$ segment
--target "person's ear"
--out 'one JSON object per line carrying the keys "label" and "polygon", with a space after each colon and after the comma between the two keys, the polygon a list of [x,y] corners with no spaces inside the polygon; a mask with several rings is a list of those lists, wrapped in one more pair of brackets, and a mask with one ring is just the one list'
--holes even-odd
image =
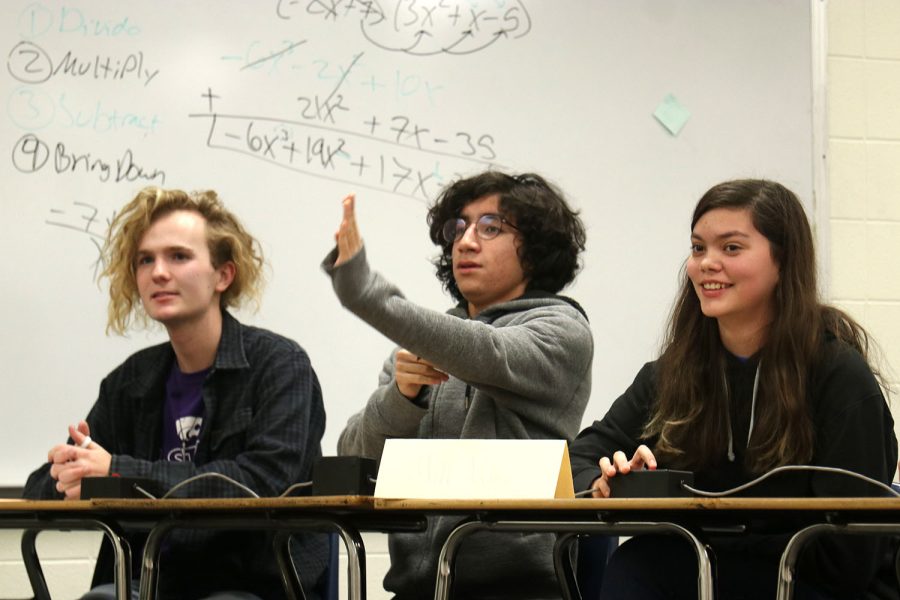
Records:
{"label": "person's ear", "polygon": [[234,280],[236,273],[236,265],[231,261],[227,261],[216,269],[218,276],[218,280],[215,287],[216,291],[222,293],[228,289],[228,288]]}

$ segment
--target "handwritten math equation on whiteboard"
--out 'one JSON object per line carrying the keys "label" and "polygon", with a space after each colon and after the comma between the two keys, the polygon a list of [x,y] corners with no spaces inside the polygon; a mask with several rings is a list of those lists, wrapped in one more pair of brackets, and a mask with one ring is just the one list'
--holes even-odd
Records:
{"label": "handwritten math equation on whiteboard", "polygon": [[[18,174],[73,178],[100,185],[166,185],[168,175],[182,165],[169,165],[167,155],[150,151],[166,135],[181,140],[190,154],[229,152],[271,168],[429,202],[454,178],[482,169],[503,166],[503,141],[493,130],[465,123],[466,117],[440,110],[447,84],[441,69],[428,70],[429,57],[461,57],[515,43],[530,33],[533,22],[522,0],[443,0],[425,3],[415,0],[276,0],[261,6],[263,21],[299,32],[292,38],[279,39],[260,29],[256,38],[244,36],[228,51],[198,58],[225,67],[228,82],[198,74],[190,90],[172,90],[170,82],[182,66],[171,63],[159,49],[158,39],[172,39],[173,32],[157,30],[125,3],[63,5],[47,2],[23,2],[14,22],[18,35],[7,47],[8,94],[5,99],[6,117],[16,134],[4,140],[12,166]],[[98,249],[116,207],[104,205],[101,200],[81,198],[65,205],[62,198],[48,206],[45,225],[80,234]],[[334,57],[335,47],[317,48],[304,31],[341,26],[358,47]],[[262,95],[252,111],[244,108],[254,89],[241,78],[262,73],[278,81],[279,102],[271,103]],[[384,59],[384,51],[417,58],[419,72]],[[408,110],[412,102],[426,110]],[[202,126],[185,128],[185,120]]]}

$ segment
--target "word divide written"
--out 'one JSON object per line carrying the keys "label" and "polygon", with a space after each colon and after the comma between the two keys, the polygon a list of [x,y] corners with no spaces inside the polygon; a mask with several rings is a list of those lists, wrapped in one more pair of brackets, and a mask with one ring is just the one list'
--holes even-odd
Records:
{"label": "word divide written", "polygon": [[138,24],[131,22],[128,16],[110,18],[99,6],[99,17],[76,7],[64,5],[55,7],[53,3],[30,2],[19,15],[18,22],[21,34],[31,39],[50,34],[72,35],[82,37],[110,38],[123,37],[136,37],[142,33],[142,29]]}
{"label": "word divide written", "polygon": [[308,175],[392,193],[430,202],[449,181],[464,174],[496,165],[492,136],[485,134],[474,136],[462,131],[443,137],[436,137],[428,130],[411,124],[407,118],[395,116],[382,122],[373,116],[365,122],[368,134],[335,129],[317,124],[255,116],[206,113],[189,117],[210,119],[206,143],[209,148],[232,151]]}

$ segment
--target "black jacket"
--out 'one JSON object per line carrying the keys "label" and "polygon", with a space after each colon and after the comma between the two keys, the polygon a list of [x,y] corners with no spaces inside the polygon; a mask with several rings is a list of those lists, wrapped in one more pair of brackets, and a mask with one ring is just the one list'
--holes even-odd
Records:
{"label": "black jacket", "polygon": [[[311,480],[312,463],[321,455],[320,442],[326,421],[319,383],[305,352],[293,341],[262,329],[242,325],[225,311],[221,339],[213,367],[203,385],[205,421],[194,462],[173,462],[161,459],[162,412],[166,378],[175,357],[169,342],[136,352],[102,381],[97,401],[87,417],[92,439],[112,454],[111,473],[153,479],[163,491],[192,476],[210,472],[221,473],[244,484],[262,496],[277,496],[293,483]],[[192,598],[225,589],[249,591],[267,600],[284,598],[270,533],[175,530],[166,540],[160,571],[160,598]],[[308,598],[312,598],[330,558],[325,535],[302,535],[294,537],[293,556]],[[174,497],[213,497],[246,496],[244,492],[216,478],[201,479],[179,490]],[[44,465],[29,476],[23,495],[27,498],[60,498],[49,475],[49,465]],[[113,581],[109,548],[101,551],[93,584]],[[129,535],[137,578],[144,534]]]}
{"label": "black jacket", "polygon": [[[832,338],[827,341],[823,360],[810,376],[809,409],[813,419],[815,439],[814,455],[809,464],[847,469],[889,484],[897,468],[898,452],[892,417],[879,385],[863,357],[849,346]],[[600,474],[596,461],[621,449],[630,458],[641,442],[653,449],[654,440],[641,440],[641,431],[651,415],[656,397],[656,365],[654,361],[645,365],[625,393],[616,400],[605,417],[580,433],[570,449],[576,491],[587,489]],[[871,538],[823,536],[810,543],[802,554],[799,565],[800,577],[839,598],[860,596],[872,581],[884,551],[884,541]],[[695,488],[712,491],[730,489],[756,478],[743,464],[749,430],[753,382],[759,360],[752,358],[745,362],[730,356],[727,367],[730,396],[733,400],[731,413],[734,460],[729,462],[725,448],[713,466],[695,473]],[[772,477],[743,494],[761,497],[783,496],[790,497],[880,496],[886,492],[852,478],[820,473],[787,472]],[[798,522],[761,524],[755,535],[710,539],[717,552],[752,553],[771,557],[774,569],[792,530],[803,524]],[[764,410],[764,404],[760,399],[756,410]]]}

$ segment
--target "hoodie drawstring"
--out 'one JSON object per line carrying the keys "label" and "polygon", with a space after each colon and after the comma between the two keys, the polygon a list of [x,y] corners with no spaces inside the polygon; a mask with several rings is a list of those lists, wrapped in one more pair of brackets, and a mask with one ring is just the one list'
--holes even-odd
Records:
{"label": "hoodie drawstring", "polygon": [[[756,369],[752,393],[750,419],[746,447],[749,447],[755,421],[755,409],[757,398],[761,363],[759,363]],[[730,462],[734,462],[735,456],[733,446],[733,439],[732,426],[730,414],[730,396],[727,381],[725,383],[726,405],[726,411],[728,431],[728,448],[727,457]]]}

